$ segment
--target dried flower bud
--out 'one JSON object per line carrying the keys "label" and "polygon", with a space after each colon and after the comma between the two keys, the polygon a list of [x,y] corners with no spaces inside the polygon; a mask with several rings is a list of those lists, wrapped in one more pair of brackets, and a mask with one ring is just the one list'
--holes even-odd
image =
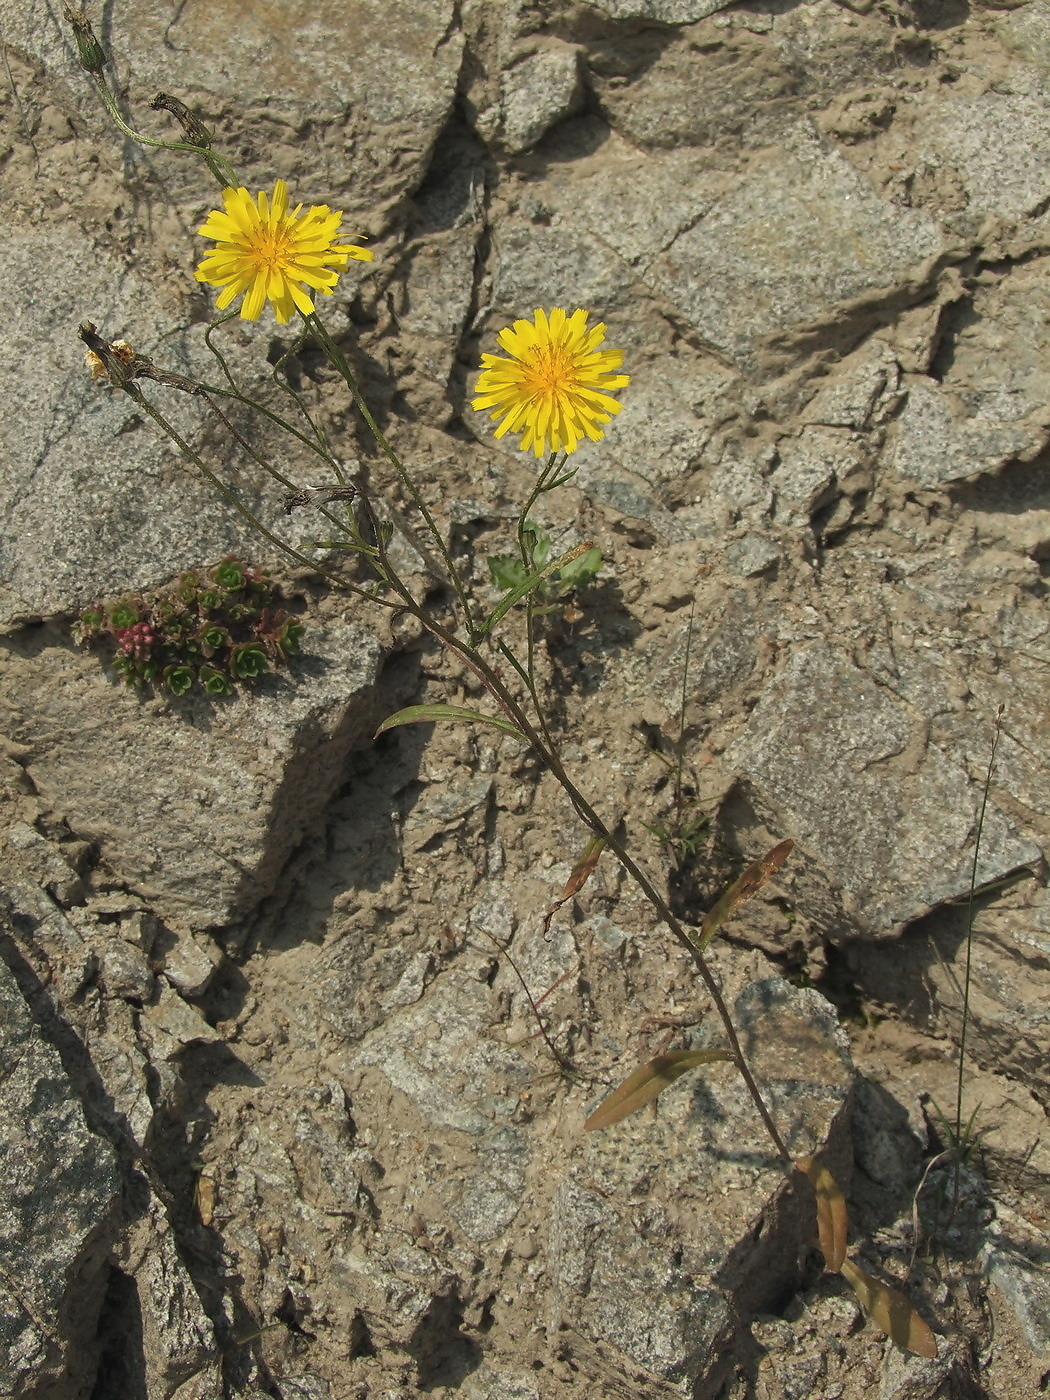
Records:
{"label": "dried flower bud", "polygon": [[[95,380],[111,378],[109,370],[100,355],[89,349],[85,355],[85,363]],[[129,365],[135,360],[135,352],[132,346],[125,340],[118,340],[110,343],[108,347],[113,356],[123,364]]]}
{"label": "dried flower bud", "polygon": [[158,92],[149,104],[153,110],[165,110],[172,114],[182,126],[189,143],[205,149],[211,146],[212,133],[205,125],[181,100],[163,92]]}
{"label": "dried flower bud", "polygon": [[105,63],[105,52],[95,36],[90,23],[85,14],[75,11],[67,5],[64,9],[64,17],[72,28],[81,66],[89,73],[101,73]]}

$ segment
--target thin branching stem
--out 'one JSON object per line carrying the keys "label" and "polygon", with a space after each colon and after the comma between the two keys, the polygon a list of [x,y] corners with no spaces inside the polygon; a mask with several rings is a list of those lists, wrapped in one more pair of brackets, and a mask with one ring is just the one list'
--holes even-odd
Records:
{"label": "thin branching stem", "polygon": [[707,960],[670,909],[665,900],[619,839],[600,817],[567,773],[556,750],[550,748],[498,676],[478,653],[411,603],[410,609],[437,639],[464,659],[479,676],[504,712],[519,728],[543,764],[562,787],[579,816],[595,835],[602,838],[678,942],[688,951],[711,998],[729,1042],[733,1058],[765,1127],[786,1169],[792,1170],[792,1160],[752,1072],[735,1029],[729,1009]]}
{"label": "thin branching stem", "polygon": [[319,561],[310,557],[272,532],[208,466],[200,455],[182,437],[174,426],[142,393],[134,383],[128,383],[123,389],[139,406],[171,439],[185,456],[214,488],[255,531],[283,554],[311,572],[323,576],[338,587],[365,600],[392,609],[399,609],[401,604],[377,596],[346,579]]}
{"label": "thin branching stem", "polygon": [[680,699],[679,728],[676,751],[674,796],[676,831],[681,834],[683,808],[682,797],[689,673],[696,605],[695,594],[691,603],[682,671],[682,679]]}
{"label": "thin branching stem", "polygon": [[972,951],[978,866],[984,823],[994,769],[996,751],[1001,734],[1004,706],[1000,704],[995,717],[993,738],[984,785],[975,838],[967,910],[966,950],[956,1092],[955,1123],[955,1137],[956,1147],[954,1171],[953,1198],[958,1202],[962,1152],[962,1109],[966,1044],[968,1028],[971,985]]}
{"label": "thin branching stem", "polygon": [[399,479],[423,518],[441,556],[447,575],[447,579],[456,593],[468,631],[473,635],[475,628],[470,602],[441,532],[412,477],[381,431],[359,390],[356,379],[345,356],[333,340],[315,311],[304,317],[333,366],[346,383],[354,402],[378,446],[395,471]]}

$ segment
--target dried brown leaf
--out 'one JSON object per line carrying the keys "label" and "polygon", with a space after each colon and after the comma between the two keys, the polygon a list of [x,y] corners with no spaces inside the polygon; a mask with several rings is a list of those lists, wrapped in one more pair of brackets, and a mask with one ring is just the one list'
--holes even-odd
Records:
{"label": "dried brown leaf", "polygon": [[592,1130],[609,1126],[632,1114],[659,1095],[662,1091],[691,1069],[706,1063],[731,1060],[731,1055],[726,1050],[709,1049],[671,1052],[656,1057],[637,1069],[611,1093],[585,1122],[584,1130]]}
{"label": "dried brown leaf", "polygon": [[844,1259],[839,1270],[854,1290],[864,1310],[895,1344],[912,1353],[933,1360],[937,1355],[936,1338],[929,1327],[904,1294],[868,1274],[849,1259]]}
{"label": "dried brown leaf", "polygon": [[808,1177],[815,1191],[819,1246],[824,1256],[826,1268],[832,1272],[839,1272],[846,1255],[848,1223],[846,1202],[841,1190],[831,1173],[816,1159],[808,1157],[796,1160],[795,1167]]}
{"label": "dried brown leaf", "polygon": [[606,843],[604,837],[593,837],[587,844],[582,855],[573,867],[561,896],[562,902],[577,894],[590,877],[596,867],[602,851]]}
{"label": "dried brown leaf", "polygon": [[794,841],[786,840],[773,847],[766,855],[751,864],[725,892],[704,918],[699,939],[699,949],[703,951],[719,928],[741,904],[754,895],[782,866],[793,848]]}

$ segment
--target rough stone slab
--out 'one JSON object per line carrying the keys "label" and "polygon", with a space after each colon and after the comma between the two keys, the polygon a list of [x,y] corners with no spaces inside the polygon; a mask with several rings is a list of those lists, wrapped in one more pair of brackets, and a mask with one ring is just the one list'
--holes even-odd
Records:
{"label": "rough stone slab", "polygon": [[[108,255],[85,256],[83,238],[69,226],[52,229],[47,236],[46,273],[41,275],[40,231],[9,226],[0,235],[0,291],[17,311],[9,327],[11,351],[0,371],[0,387],[7,402],[33,401],[32,414],[4,414],[0,431],[0,505],[6,521],[0,544],[0,620],[77,609],[105,592],[145,585],[196,562],[218,557],[236,547],[240,532],[189,468],[182,465],[160,434],[143,425],[131,431],[136,411],[126,397],[93,382],[84,364],[84,348],[75,335],[78,320],[91,318],[114,337],[124,336],[140,348],[153,343],[171,326],[151,287]],[[168,393],[165,408],[179,433],[192,436],[201,414],[188,398]],[[173,368],[185,368],[180,355],[172,351]]]}
{"label": "rough stone slab", "polygon": [[987,1250],[985,1265],[986,1275],[1005,1297],[1015,1312],[1025,1337],[1035,1356],[1045,1359],[1050,1356],[1050,1285],[1043,1269],[1004,1242]]}
{"label": "rough stone slab", "polygon": [[[33,401],[32,413],[5,414],[0,421],[0,508],[5,522],[0,538],[0,624],[76,611],[106,594],[149,588],[234,551],[260,563],[260,539],[125,395],[91,378],[75,328],[86,317],[112,338],[124,338],[163,367],[211,381],[217,374],[216,362],[203,347],[200,331],[174,333],[170,285],[151,282],[147,268],[131,269],[111,254],[97,249],[86,259],[82,234],[64,224],[48,233],[46,261],[42,266],[39,229],[10,224],[0,232],[0,289],[17,309],[9,326],[11,352],[0,369],[0,391],[9,402]],[[237,484],[243,503],[293,546],[316,529],[305,511],[289,519],[283,509],[284,490],[252,464]],[[244,387],[259,387],[266,366],[264,332],[232,329],[221,342]],[[148,385],[146,395],[186,441],[200,442],[206,419],[196,398]],[[224,475],[238,462],[238,450],[228,437],[217,463],[213,437],[203,456]],[[256,446],[274,457],[274,434],[257,417]],[[184,295],[192,288],[193,249],[185,248]],[[316,465],[302,469],[302,480],[315,480]],[[212,419],[206,433],[220,434]]]}
{"label": "rough stone slab", "polygon": [[598,10],[616,20],[641,19],[669,25],[693,23],[728,7],[732,0],[595,0],[595,3],[589,3],[584,7]]}
{"label": "rough stone slab", "polygon": [[1050,330],[1050,297],[1041,260],[988,279],[974,290],[969,304],[953,314],[939,354],[949,366],[941,379],[918,378],[910,382],[891,460],[898,473],[928,487],[993,471],[1015,458],[1030,460],[1042,450],[1050,433]]}
{"label": "rough stone slab", "polygon": [[[799,86],[798,69],[804,66],[784,61],[767,36],[753,34],[726,19],[669,43],[656,54],[650,40],[649,62],[628,63],[606,78],[599,67],[593,80],[602,113],[615,130],[638,148],[678,150],[689,148],[710,158],[712,150],[723,151],[733,167],[738,163],[740,152],[777,144],[794,118],[792,99]],[[715,62],[698,62],[697,49],[709,46],[718,56]]]}
{"label": "rough stone slab", "polygon": [[828,380],[818,382],[817,391],[801,412],[804,423],[827,427],[850,428],[862,431],[882,422],[900,403],[901,370],[897,357],[885,341],[873,336],[852,356],[838,366]]}
{"label": "rough stone slab", "polygon": [[582,155],[567,165],[553,162],[543,196],[560,221],[576,225],[608,244],[622,258],[633,264],[650,261],[710,208],[727,187],[728,177],[723,172],[712,172],[704,153],[687,148],[642,150],[612,130],[592,156]]}
{"label": "rough stone slab", "polygon": [[9,712],[8,732],[18,735],[33,755],[25,764],[40,794],[80,834],[97,841],[115,870],[176,928],[221,925],[255,907],[273,887],[283,863],[340,782],[346,754],[369,738],[385,709],[397,703],[376,690],[381,648],[372,634],[351,622],[309,628],[302,658],[252,691],[214,705],[202,697],[187,705],[145,704],[136,694],[106,678],[96,656],[54,645],[30,659],[27,672],[11,667],[3,700]]}
{"label": "rough stone slab", "polygon": [[505,69],[500,77],[500,96],[498,102],[477,114],[476,127],[483,139],[509,154],[521,154],[536,144],[550,128],[574,113],[582,104],[583,92],[580,71],[580,52],[573,46],[558,42],[552,42]]}
{"label": "rough stone slab", "polygon": [[[1045,1051],[1050,1033],[1050,944],[1046,936],[1050,911],[1045,890],[1033,878],[1021,880],[999,900],[990,902],[975,914],[970,964],[968,1059],[1001,1075],[1008,1075],[1027,1090],[1044,1097],[1050,1090],[1050,1069]],[[948,1041],[957,1041],[963,1014],[963,989],[967,979],[967,905],[941,907],[890,946],[855,942],[845,952],[850,972],[875,1000],[910,1008],[909,1014],[926,1029],[934,1029]],[[1025,1120],[1014,1108],[999,1106],[998,1117],[1012,1126]],[[1034,1134],[1015,1150],[1018,1159],[1031,1149]],[[996,1116],[986,1100],[982,1115]]]}
{"label": "rough stone slab", "polygon": [[[159,11],[149,0],[132,0],[107,34],[95,16],[97,31],[108,41],[121,84],[130,84],[137,116],[150,133],[169,133],[175,124],[148,111],[148,100],[158,88],[176,92],[195,106],[211,126],[222,113],[225,131],[238,139],[247,155],[241,178],[268,184],[277,174],[291,179],[327,177],[320,201],[354,210],[406,194],[418,183],[435,140],[453,105],[463,46],[452,0],[356,0],[351,24],[340,0],[297,0],[261,10],[247,9],[235,0],[185,4],[174,14]],[[99,100],[75,61],[69,32],[47,0],[2,0],[0,20],[7,41],[44,65],[52,81],[64,84],[79,111],[97,128],[102,123]],[[180,168],[204,191],[213,181],[203,166],[182,158]],[[338,122],[342,134],[338,140],[303,139],[303,131]]]}
{"label": "rough stone slab", "polygon": [[497,1117],[512,1112],[517,1099],[514,1090],[528,1083],[529,1068],[517,1053],[480,1034],[488,1016],[489,989],[464,973],[450,971],[433,983],[424,1001],[392,1015],[364,1038],[349,1058],[355,1066],[377,1068],[395,1089],[406,1095],[423,1118],[436,1128],[478,1137],[486,1135]]}
{"label": "rough stone slab", "polygon": [[[603,307],[603,314],[627,300],[633,279],[629,266],[611,253],[598,239],[561,224],[547,227],[518,217],[507,217],[501,221],[493,236],[493,302],[500,312],[499,326],[517,317],[530,317],[535,307]],[[487,416],[477,415],[480,421],[487,423]]]}
{"label": "rough stone slab", "polygon": [[997,469],[1038,446],[1031,431],[1022,425],[990,419],[983,414],[970,412],[959,396],[946,391],[934,380],[920,379],[909,384],[906,404],[898,422],[896,441],[892,457],[893,467],[901,476],[927,487],[969,478]]}
{"label": "rough stone slab", "polygon": [[[981,796],[959,762],[924,740],[924,717],[898,701],[836,648],[818,643],[801,648],[790,660],[753,710],[746,732],[727,752],[727,758],[781,815],[785,832],[798,837],[843,893],[851,915],[862,928],[888,935],[930,908],[969,889],[974,828]],[[980,885],[1039,857],[1038,847],[1017,835],[994,806],[988,805],[977,872]]]}
{"label": "rough stone slab", "polygon": [[224,1393],[219,1362],[219,1348],[214,1330],[177,1249],[170,1225],[158,1202],[153,1201],[123,1250],[122,1267],[134,1280],[142,1322],[143,1353],[149,1397],[176,1393],[185,1400],[220,1400]]}
{"label": "rough stone slab", "polygon": [[[695,1387],[710,1375],[734,1332],[740,1311],[768,1307],[780,1289],[790,1286],[800,1246],[813,1230],[804,1210],[778,1191],[784,1180],[743,1084],[728,1065],[710,1065],[663,1092],[652,1111],[636,1114],[611,1128],[585,1135],[579,1157],[559,1187],[551,1217],[547,1264],[551,1271],[550,1323],[590,1342],[611,1345],[664,1380]],[[737,1000],[733,1016],[772,1112],[793,1156],[827,1147],[830,1167],[847,1191],[849,1152],[844,1153],[852,1072],[846,1040],[829,1005],[815,992],[797,990],[779,978],[747,985]]]}
{"label": "rough stone slab", "polygon": [[74,1388],[90,1377],[106,1252],[120,1200],[121,1175],[110,1144],[88,1130],[81,1102],[54,1047],[44,1039],[5,963],[0,962],[0,1080],[2,1084],[0,1223],[0,1389],[10,1395],[35,1394],[37,1383],[65,1372]]}
{"label": "rough stone slab", "polygon": [[1001,18],[996,27],[999,34],[1006,44],[1022,58],[1050,73],[1050,0],[1030,0],[1030,2]]}
{"label": "rough stone slab", "polygon": [[976,233],[981,220],[991,215],[1010,221],[1024,220],[1040,211],[1046,199],[1046,172],[1050,157],[1050,120],[1045,89],[1035,85],[1031,91],[998,91],[992,87],[978,95],[962,93],[955,97],[941,93],[934,102],[924,95],[908,123],[902,122],[902,130],[907,129],[907,161],[909,168],[950,171],[962,186],[966,207],[951,218],[963,233]]}
{"label": "rough stone slab", "polygon": [[924,263],[941,249],[941,234],[926,212],[891,206],[840,156],[800,128],[774,157],[757,158],[736,186],[647,269],[646,278],[653,290],[668,297],[701,337],[745,366],[765,342],[809,325],[833,320],[843,304],[922,280]]}
{"label": "rough stone slab", "polygon": [[796,436],[780,438],[777,445],[778,462],[769,479],[776,496],[776,518],[778,522],[807,523],[814,512],[829,504],[854,482],[870,486],[870,475],[864,469],[868,454],[863,440],[859,435],[843,430],[806,427]]}

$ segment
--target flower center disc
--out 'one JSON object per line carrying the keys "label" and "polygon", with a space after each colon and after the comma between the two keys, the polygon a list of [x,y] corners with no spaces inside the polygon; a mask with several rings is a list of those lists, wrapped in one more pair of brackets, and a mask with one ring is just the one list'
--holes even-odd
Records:
{"label": "flower center disc", "polygon": [[570,378],[570,360],[563,347],[552,347],[534,353],[528,366],[528,375],[538,392],[553,392],[566,389]]}

